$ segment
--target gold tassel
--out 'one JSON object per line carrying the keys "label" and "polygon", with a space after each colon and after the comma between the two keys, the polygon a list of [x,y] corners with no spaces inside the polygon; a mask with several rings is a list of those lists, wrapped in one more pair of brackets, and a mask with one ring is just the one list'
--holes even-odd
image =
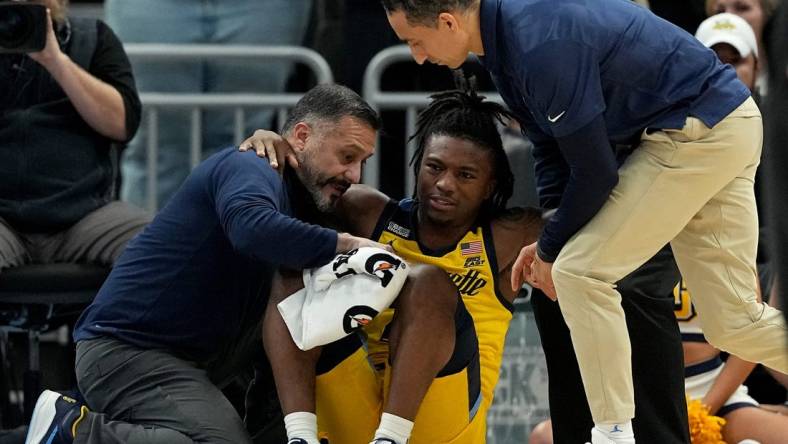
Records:
{"label": "gold tassel", "polygon": [[691,442],[693,444],[726,444],[722,437],[722,428],[726,422],[723,418],[711,415],[708,407],[704,405],[698,400],[688,398],[688,412]]}

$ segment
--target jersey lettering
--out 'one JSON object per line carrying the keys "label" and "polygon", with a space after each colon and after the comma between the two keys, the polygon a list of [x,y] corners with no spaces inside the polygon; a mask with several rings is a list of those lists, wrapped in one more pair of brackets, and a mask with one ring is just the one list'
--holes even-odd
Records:
{"label": "jersey lettering", "polygon": [[457,273],[450,273],[449,275],[452,281],[458,288],[459,292],[463,295],[473,296],[478,294],[481,289],[487,284],[487,280],[483,278],[478,270],[470,270],[464,275]]}

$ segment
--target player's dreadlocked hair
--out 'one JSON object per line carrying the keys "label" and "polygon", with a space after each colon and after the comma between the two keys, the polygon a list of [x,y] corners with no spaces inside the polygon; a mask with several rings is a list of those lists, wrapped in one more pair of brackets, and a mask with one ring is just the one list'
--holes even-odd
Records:
{"label": "player's dreadlocked hair", "polygon": [[411,161],[417,180],[426,146],[432,136],[442,135],[464,139],[474,143],[481,149],[490,151],[494,160],[493,172],[496,182],[494,191],[484,204],[482,210],[482,215],[492,217],[499,215],[506,210],[506,205],[513,192],[514,180],[496,123],[514,118],[505,108],[494,102],[486,101],[471,88],[467,90],[454,90],[438,93],[431,96],[433,102],[418,116],[416,132],[411,138],[416,140],[417,146]]}
{"label": "player's dreadlocked hair", "polygon": [[434,26],[437,20],[438,15],[444,12],[459,11],[467,11],[468,9],[478,7],[479,0],[382,0],[383,6],[388,14],[399,11],[404,12],[407,21],[412,24],[421,24],[429,26]]}

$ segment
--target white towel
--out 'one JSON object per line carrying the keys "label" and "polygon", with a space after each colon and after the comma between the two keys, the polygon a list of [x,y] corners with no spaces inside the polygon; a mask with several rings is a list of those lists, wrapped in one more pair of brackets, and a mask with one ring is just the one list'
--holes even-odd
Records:
{"label": "white towel", "polygon": [[406,280],[408,268],[404,260],[380,248],[364,247],[337,256],[328,265],[303,271],[304,288],[289,296],[277,306],[297,346],[302,350],[307,350],[339,340],[366,324],[395,300]]}

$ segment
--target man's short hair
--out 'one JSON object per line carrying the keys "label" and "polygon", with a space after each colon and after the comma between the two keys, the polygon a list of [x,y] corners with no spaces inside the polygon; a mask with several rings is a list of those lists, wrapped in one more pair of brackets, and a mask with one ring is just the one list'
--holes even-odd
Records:
{"label": "man's short hair", "polygon": [[317,123],[317,121],[337,122],[344,117],[353,117],[367,124],[374,130],[379,130],[381,126],[381,121],[377,112],[354,91],[344,86],[336,84],[323,84],[310,89],[297,103],[291,111],[289,116],[283,127],[283,133],[289,132],[298,122]]}
{"label": "man's short hair", "polygon": [[399,11],[404,12],[407,21],[412,24],[420,24],[430,26],[436,25],[438,15],[445,12],[459,11],[463,12],[478,6],[480,0],[382,0],[383,5],[388,14]]}

